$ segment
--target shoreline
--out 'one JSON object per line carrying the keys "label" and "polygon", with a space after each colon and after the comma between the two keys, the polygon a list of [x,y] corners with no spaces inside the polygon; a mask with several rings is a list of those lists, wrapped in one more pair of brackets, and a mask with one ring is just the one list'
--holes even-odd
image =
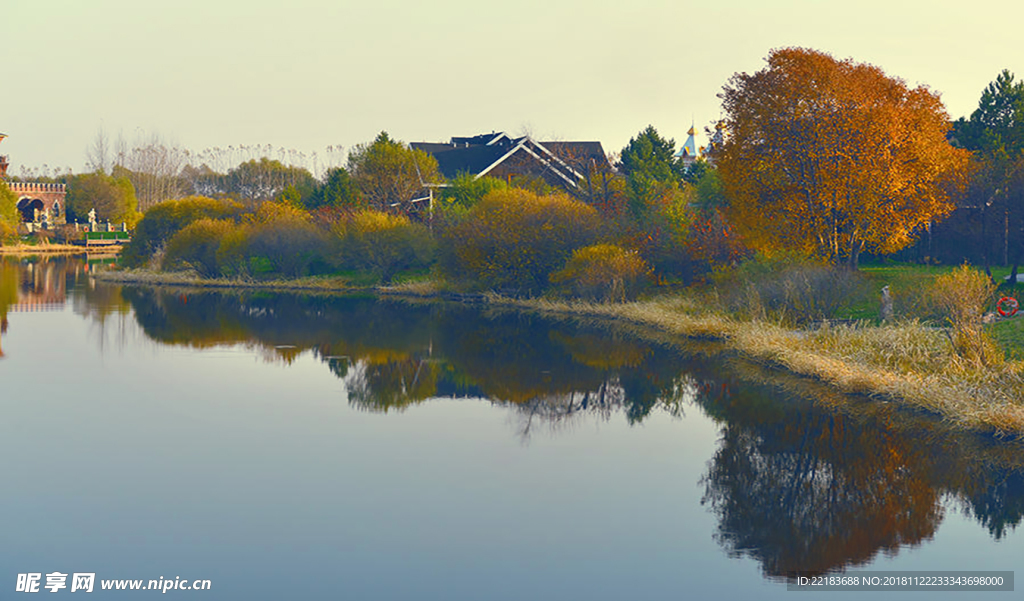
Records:
{"label": "shoreline", "polygon": [[111,256],[119,254],[123,247],[119,245],[97,246],[91,247],[67,244],[51,244],[31,245],[17,244],[19,245],[0,246],[0,255],[28,256],[33,255],[104,255]]}
{"label": "shoreline", "polygon": [[[950,355],[944,331],[909,322],[880,325],[850,324],[828,325],[816,330],[787,328],[775,323],[739,320],[731,316],[706,311],[694,301],[679,294],[620,304],[599,304],[577,301],[508,298],[493,293],[461,294],[440,289],[431,281],[412,282],[389,286],[348,286],[344,278],[312,278],[266,281],[207,279],[185,274],[166,274],[138,270],[134,271],[108,271],[91,275],[98,280],[124,284],[221,289],[254,289],[340,293],[371,293],[384,297],[463,302],[533,312],[561,319],[595,319],[637,326],[677,339],[714,341],[722,347],[758,364],[820,382],[842,393],[869,397],[874,402],[896,402],[910,409],[925,410],[958,429],[1012,439],[1024,438],[1024,405],[1019,400],[1024,389],[1024,362],[1009,362],[1001,367],[973,368],[958,365]],[[894,345],[910,340],[919,357],[905,358]]]}

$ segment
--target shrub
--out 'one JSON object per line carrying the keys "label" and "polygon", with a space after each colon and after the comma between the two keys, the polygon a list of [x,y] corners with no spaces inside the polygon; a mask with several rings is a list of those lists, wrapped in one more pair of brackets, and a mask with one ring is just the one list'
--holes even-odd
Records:
{"label": "shrub", "polygon": [[41,229],[42,230],[37,230],[32,234],[30,239],[36,244],[44,245],[49,243],[55,238],[55,233],[49,230]]}
{"label": "shrub", "polygon": [[716,288],[727,310],[746,314],[750,318],[769,318],[796,324],[804,324],[811,321],[834,318],[839,310],[849,305],[858,296],[865,282],[859,272],[839,267],[833,267],[791,255],[785,255],[773,258],[759,255],[732,270],[716,272]]}
{"label": "shrub", "polygon": [[162,264],[163,270],[193,269],[202,277],[216,277],[221,274],[218,267],[217,252],[223,238],[237,227],[232,221],[204,218],[190,224],[173,236],[167,245]]}
{"label": "shrub", "polygon": [[18,197],[9,188],[6,183],[0,180],[0,245],[10,241],[16,241],[18,237],[17,232],[17,227],[20,222],[20,215],[17,209],[17,205]]}
{"label": "shrub", "polygon": [[237,217],[242,209],[238,203],[228,200],[220,200],[199,196],[193,196],[182,199],[166,201],[158,204],[148,209],[132,234],[132,241],[126,246],[121,254],[121,263],[127,267],[139,267],[147,263],[170,238],[194,221],[205,218],[220,219]]}
{"label": "shrub", "polygon": [[590,300],[621,302],[635,298],[649,281],[652,272],[636,251],[628,251],[617,246],[606,244],[599,244],[578,249],[574,252],[564,268],[550,275],[551,283],[560,287],[562,292]]}
{"label": "shrub", "polygon": [[19,234],[16,226],[0,218],[0,246],[7,244],[17,243],[19,240]]}
{"label": "shrub", "polygon": [[[267,202],[262,204],[256,215],[247,226],[244,239],[240,241],[248,260],[246,262],[254,275],[266,269],[264,265],[269,265],[270,270],[289,277],[300,277],[325,271],[330,247],[328,236],[313,224],[308,213],[288,205]],[[230,238],[230,244],[240,244],[236,238]],[[221,259],[229,258],[225,252]]]}
{"label": "shrub", "polygon": [[751,257],[751,253],[737,233],[732,228],[718,209],[704,209],[696,212],[690,228],[690,234],[686,242],[686,246],[698,264],[697,271],[702,274],[711,272],[718,268],[736,265]]}
{"label": "shrub", "polygon": [[527,293],[539,293],[548,286],[550,274],[564,265],[573,251],[596,242],[601,224],[595,209],[561,194],[542,196],[520,189],[490,191],[461,221],[443,231],[439,266],[443,274],[453,281],[461,281],[478,288],[513,289]]}
{"label": "shrub", "polygon": [[1000,363],[1003,357],[992,340],[983,329],[983,316],[986,308],[994,299],[996,287],[988,277],[965,264],[951,272],[936,278],[932,289],[933,299],[947,312],[947,318],[951,325],[951,340],[956,353],[966,362],[976,365],[992,365]]}
{"label": "shrub", "polygon": [[334,229],[339,237],[342,262],[344,266],[371,272],[380,277],[382,284],[388,284],[398,271],[429,265],[433,255],[433,244],[427,229],[420,224],[412,223],[407,216],[393,215],[371,209],[357,212]]}
{"label": "shrub", "polygon": [[227,277],[234,277],[251,275],[255,272],[251,268],[248,253],[250,226],[246,225],[240,225],[225,233],[222,237],[219,246],[216,250],[215,257],[217,268],[220,274]]}

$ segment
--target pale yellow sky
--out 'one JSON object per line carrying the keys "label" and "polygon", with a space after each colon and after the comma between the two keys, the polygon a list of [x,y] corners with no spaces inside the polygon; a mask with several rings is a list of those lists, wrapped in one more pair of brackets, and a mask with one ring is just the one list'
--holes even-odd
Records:
{"label": "pale yellow sky", "polygon": [[0,85],[0,131],[10,136],[0,147],[11,158],[13,174],[21,165],[84,168],[86,148],[101,127],[111,136],[154,132],[187,148],[263,144],[322,153],[327,145],[353,146],[384,130],[404,141],[440,140],[494,130],[529,131],[539,138],[600,140],[608,151],[618,150],[649,123],[681,145],[692,118],[699,128],[720,116],[718,92],[734,72],[758,70],[771,47],[806,46],[880,66],[886,73],[940,91],[952,118],[971,113],[983,88],[1005,67],[1024,78],[1023,2],[1005,0],[983,3],[878,1],[843,3],[806,0],[689,2],[656,0],[623,2],[548,0],[489,2],[482,0],[397,1],[251,0],[6,0],[0,7],[0,51],[5,65]]}

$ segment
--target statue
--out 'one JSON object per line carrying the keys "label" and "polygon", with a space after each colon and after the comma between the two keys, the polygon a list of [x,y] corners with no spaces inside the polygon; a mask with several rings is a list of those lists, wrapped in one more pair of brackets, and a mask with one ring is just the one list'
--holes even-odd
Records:
{"label": "statue", "polygon": [[882,289],[881,305],[880,310],[880,316],[883,321],[890,321],[893,317],[893,300],[888,286],[884,286]]}
{"label": "statue", "polygon": [[96,231],[96,214],[95,207],[89,211],[88,216],[89,223],[90,227],[90,231]]}

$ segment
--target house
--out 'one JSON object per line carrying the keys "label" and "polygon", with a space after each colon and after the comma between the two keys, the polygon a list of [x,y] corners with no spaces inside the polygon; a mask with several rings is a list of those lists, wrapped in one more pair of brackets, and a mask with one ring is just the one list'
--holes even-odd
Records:
{"label": "house", "polygon": [[610,165],[600,142],[593,141],[583,142],[537,142],[529,136],[512,137],[500,131],[468,137],[453,137],[448,143],[413,142],[409,147],[431,154],[438,162],[440,172],[447,178],[451,179],[463,174],[468,174],[477,178],[487,176],[503,179],[511,183],[514,178],[543,178],[549,185],[575,189],[591,168],[610,169]]}

